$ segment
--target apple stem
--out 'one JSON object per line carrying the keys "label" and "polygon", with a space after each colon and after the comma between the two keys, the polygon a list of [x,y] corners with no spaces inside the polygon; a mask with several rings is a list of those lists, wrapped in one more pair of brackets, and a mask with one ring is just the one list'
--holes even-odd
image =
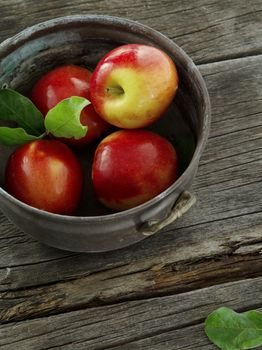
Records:
{"label": "apple stem", "polygon": [[109,93],[113,95],[123,95],[124,93],[124,91],[122,87],[118,86],[112,86],[114,87],[110,87],[106,88],[107,93]]}

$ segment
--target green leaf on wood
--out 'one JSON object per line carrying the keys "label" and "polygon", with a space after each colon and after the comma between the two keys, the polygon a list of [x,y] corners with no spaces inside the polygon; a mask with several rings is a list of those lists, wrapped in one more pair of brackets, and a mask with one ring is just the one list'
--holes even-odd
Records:
{"label": "green leaf on wood", "polygon": [[45,118],[45,125],[47,132],[48,132],[57,137],[74,138],[79,139],[85,136],[87,132],[88,128],[82,125],[80,121],[80,115],[82,111],[90,103],[87,99],[80,97],[74,96],[63,100],[48,112]]}
{"label": "green leaf on wood", "polygon": [[42,114],[28,98],[22,95],[17,92],[10,89],[0,89],[0,120],[9,121],[14,121],[19,127],[24,129],[28,134],[33,135],[40,136],[44,131],[44,120]]}
{"label": "green leaf on wood", "polygon": [[255,311],[250,311],[242,313],[238,313],[226,307],[223,307],[218,309],[209,315],[205,322],[205,331],[209,339],[221,349],[226,350],[233,350],[252,349],[262,345],[262,313]]}
{"label": "green leaf on wood", "polygon": [[0,127],[0,142],[7,146],[17,145],[21,145],[31,141],[34,141],[42,138],[45,134],[39,135],[41,136],[36,136],[28,134],[24,129],[20,128],[19,128]]}

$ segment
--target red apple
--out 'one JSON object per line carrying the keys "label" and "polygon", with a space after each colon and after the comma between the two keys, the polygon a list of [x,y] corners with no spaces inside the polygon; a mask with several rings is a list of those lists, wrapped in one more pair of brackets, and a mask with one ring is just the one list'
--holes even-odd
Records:
{"label": "red apple", "polygon": [[[88,70],[78,66],[68,65],[55,68],[43,76],[41,78],[34,86],[31,93],[31,98],[34,103],[43,114],[45,116],[49,110],[62,100],[74,96],[78,96],[90,99],[89,88],[90,84],[90,80],[92,73]],[[88,126],[88,130],[86,136],[78,140],[74,139],[60,139],[71,145],[78,147],[84,146],[98,137],[100,137],[110,126],[101,118],[97,115],[92,105],[88,105],[81,113],[80,121],[84,126]]]}
{"label": "red apple", "polygon": [[50,212],[60,214],[73,214],[77,207],[81,197],[83,180],[82,170],[79,162],[71,150],[64,144],[55,140],[39,140],[24,145],[18,148],[10,157],[8,161],[5,176],[5,185],[8,192],[18,199],[34,207]]}
{"label": "red apple", "polygon": [[115,210],[123,210],[131,208],[143,203],[151,199],[166,189],[176,180],[177,176],[178,161],[176,152],[172,145],[164,138],[152,132],[141,130],[122,130],[113,133],[105,138],[98,146],[93,163],[92,172],[92,177],[94,189],[99,200],[106,206]]}
{"label": "red apple", "polygon": [[168,55],[155,47],[137,44],[128,44],[119,47],[108,53],[98,64],[91,78],[90,85],[90,94],[92,103],[97,113],[105,120],[109,123],[118,127],[129,129],[145,127],[161,117],[174,98],[178,85],[178,77],[175,65]]}

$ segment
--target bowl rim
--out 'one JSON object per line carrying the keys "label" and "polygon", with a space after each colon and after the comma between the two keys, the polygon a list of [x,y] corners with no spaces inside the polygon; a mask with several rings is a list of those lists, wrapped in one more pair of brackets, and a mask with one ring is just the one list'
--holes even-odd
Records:
{"label": "bowl rim", "polygon": [[211,118],[211,106],[208,91],[204,80],[200,72],[192,60],[181,47],[178,46],[175,42],[156,30],[146,25],[140,23],[136,21],[120,17],[104,15],[72,15],[57,18],[45,21],[26,28],[15,35],[3,41],[0,45],[0,54],[7,54],[13,51],[27,41],[48,31],[53,28],[57,27],[60,29],[65,26],[93,23],[101,23],[104,25],[117,25],[126,30],[128,25],[129,29],[133,32],[139,31],[149,38],[154,39],[154,41],[161,39],[161,43],[168,47],[171,51],[175,51],[178,59],[186,62],[190,74],[194,74],[195,78],[204,97],[204,112],[203,123],[193,156],[189,164],[185,170],[175,182],[165,190],[150,200],[133,208],[110,214],[94,216],[84,216],[64,215],[48,212],[31,206],[15,198],[7,192],[0,186],[0,196],[1,196],[33,214],[37,214],[52,220],[66,221],[82,223],[93,221],[109,221],[127,217],[133,214],[144,211],[152,207],[173,192],[184,183],[186,183],[188,176],[198,162],[202,152],[206,144],[209,134]]}

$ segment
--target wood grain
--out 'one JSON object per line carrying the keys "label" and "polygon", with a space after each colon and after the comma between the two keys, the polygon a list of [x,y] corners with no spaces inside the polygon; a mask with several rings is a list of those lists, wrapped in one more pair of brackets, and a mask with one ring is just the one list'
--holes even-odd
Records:
{"label": "wood grain", "polygon": [[257,279],[235,282],[182,294],[144,300],[128,302],[97,308],[88,309],[44,318],[9,324],[1,327],[0,350],[13,350],[15,346],[22,350],[44,350],[56,348],[66,350],[72,349],[77,350],[94,350],[113,349],[117,350],[140,349],[172,350],[179,349],[193,350],[198,349],[215,349],[204,336],[203,321],[209,313],[222,305],[226,305],[238,311],[244,311],[248,308],[258,308],[262,306],[262,277]]}
{"label": "wood grain", "polygon": [[176,41],[197,63],[209,62],[262,53],[262,28],[261,15],[262,5],[260,0],[252,0],[252,2],[244,0],[202,0],[190,3],[183,0],[165,0],[160,2],[156,0],[125,0],[121,1],[101,0],[95,1],[77,0],[73,2],[68,0],[48,0],[44,2],[38,2],[34,0],[1,0],[1,26],[0,41],[33,24],[57,17],[76,14],[103,14],[119,16],[139,21],[160,31]]}
{"label": "wood grain", "polygon": [[[198,202],[187,215],[161,233],[137,245],[115,252],[85,255],[65,252],[43,246],[18,230],[4,218],[0,216],[0,291],[0,320],[3,322],[41,316],[51,313],[59,313],[84,307],[172,293],[177,293],[252,276],[262,276],[262,249],[261,150],[262,146],[261,129],[262,94],[261,83],[261,70],[262,56],[237,60],[233,60],[201,66],[201,70],[206,80],[215,112],[213,116],[211,135],[205,152],[203,156],[193,189],[198,198]],[[238,76],[239,83],[235,84]]]}

